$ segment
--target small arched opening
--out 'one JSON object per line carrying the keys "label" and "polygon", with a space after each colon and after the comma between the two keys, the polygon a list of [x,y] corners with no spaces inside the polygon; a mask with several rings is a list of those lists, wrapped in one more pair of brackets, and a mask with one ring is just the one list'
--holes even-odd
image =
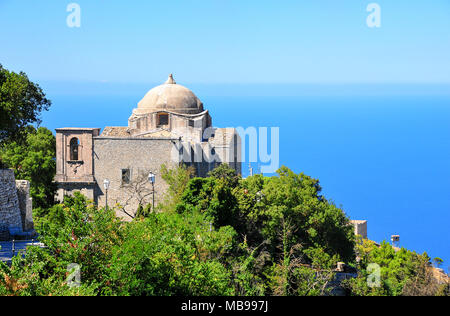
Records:
{"label": "small arched opening", "polygon": [[70,144],[70,160],[75,161],[79,160],[79,142],[78,138],[75,138],[75,137],[71,139]]}

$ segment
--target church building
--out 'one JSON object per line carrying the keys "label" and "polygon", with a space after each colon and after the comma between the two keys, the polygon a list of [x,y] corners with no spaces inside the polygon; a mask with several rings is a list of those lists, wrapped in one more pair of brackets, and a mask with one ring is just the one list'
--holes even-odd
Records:
{"label": "church building", "polygon": [[[194,167],[196,177],[205,177],[209,172],[222,163],[226,163],[241,174],[241,139],[234,128],[213,128],[211,116],[202,103],[191,90],[175,82],[171,74],[165,83],[150,90],[138,104],[128,119],[128,126],[118,127],[105,127],[101,133],[100,128],[56,128],[56,154],[57,168],[55,180],[58,186],[57,198],[60,202],[65,195],[72,195],[74,191],[79,191],[100,206],[120,204],[121,216],[133,216],[139,204],[145,205],[152,202],[154,196],[156,201],[161,200],[168,186],[161,177],[161,165],[165,164],[170,169],[182,164]],[[153,186],[149,180],[151,174],[155,175]]]}

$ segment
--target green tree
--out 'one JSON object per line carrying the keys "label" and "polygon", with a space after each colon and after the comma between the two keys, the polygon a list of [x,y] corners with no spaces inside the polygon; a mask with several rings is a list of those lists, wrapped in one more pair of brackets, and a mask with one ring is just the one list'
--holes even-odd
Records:
{"label": "green tree", "polygon": [[[248,272],[256,279],[263,280],[265,293],[283,295],[325,293],[325,288],[333,276],[332,271],[338,261],[354,262],[354,232],[349,220],[343,211],[328,201],[320,194],[321,190],[318,181],[303,174],[296,174],[283,166],[275,177],[265,177],[257,175],[243,179],[235,179],[235,173],[229,172],[224,168],[212,173],[210,178],[193,178],[188,184],[177,207],[177,211],[181,214],[199,212],[209,217],[216,228],[228,225],[232,226],[238,234],[239,240],[250,249],[256,249],[264,245],[260,252],[265,253],[263,266],[253,270],[239,269],[237,290],[243,295],[243,288],[247,288]],[[306,288],[300,281],[308,278],[312,275],[319,275],[322,281],[315,284],[313,288]],[[243,252],[242,258],[237,261],[247,268],[249,260],[259,256]]]}
{"label": "green tree", "polygon": [[55,137],[50,130],[42,127],[36,130],[33,126],[27,126],[23,131],[24,140],[20,141],[10,141],[0,148],[0,158],[3,162],[5,166],[14,170],[16,179],[29,180],[31,184],[30,194],[33,199],[33,207],[49,208],[54,204],[54,197],[56,188],[53,180],[56,170],[55,152],[56,142]]}
{"label": "green tree", "polygon": [[[215,225],[232,225],[241,236],[245,236],[250,245],[255,246],[269,240],[272,254],[276,256],[281,255],[296,245],[301,243],[305,260],[309,263],[317,261],[320,255],[323,264],[327,260],[334,263],[337,259],[349,262],[354,261],[354,238],[353,229],[348,218],[343,211],[327,200],[320,194],[321,188],[318,181],[303,174],[296,174],[287,168],[283,166],[278,172],[280,176],[268,177],[257,175],[240,180],[235,188],[229,184],[235,181],[223,176],[215,178],[195,178],[190,181],[177,208],[179,212],[196,210],[204,212],[213,218]],[[286,227],[286,222],[292,229],[288,238],[280,238]]]}
{"label": "green tree", "polygon": [[0,63],[0,144],[8,139],[18,140],[23,136],[22,133],[27,125],[34,123],[40,124],[40,113],[50,107],[51,101],[46,98],[44,93],[38,85],[30,81],[25,73],[21,72],[19,74],[6,70]]}
{"label": "green tree", "polygon": [[160,205],[161,208],[167,211],[174,210],[177,203],[179,203],[189,181],[192,177],[194,175],[194,171],[193,167],[187,167],[183,165],[179,166],[176,168],[168,168],[166,164],[162,164],[161,167],[161,175],[163,179],[168,185],[168,189],[164,197],[164,201]]}
{"label": "green tree", "polygon": [[177,206],[177,211],[180,213],[191,212],[200,212],[205,213],[209,220],[216,228],[229,225],[236,227],[236,216],[238,216],[238,204],[236,199],[232,192],[232,188],[228,185],[228,181],[224,179],[206,178],[193,178],[188,184],[186,189],[183,194],[181,201]]}
{"label": "green tree", "polygon": [[208,176],[217,179],[221,179],[225,181],[227,185],[231,186],[233,188],[237,186],[239,182],[240,178],[238,174],[236,173],[235,169],[231,168],[227,163],[222,163],[217,167],[212,170],[208,173]]}
{"label": "green tree", "polygon": [[211,230],[203,215],[191,213],[182,215],[171,212],[154,214],[140,221],[134,221],[128,225],[125,234],[125,242],[115,249],[111,262],[111,277],[114,293],[121,295],[233,295],[230,278],[230,273],[220,261],[229,254],[233,247],[235,231],[229,227],[223,227],[218,230]]}
{"label": "green tree", "polygon": [[[97,209],[94,204],[79,193],[75,193],[74,197],[66,197],[64,203],[53,206],[45,217],[41,219],[42,224],[37,227],[40,237],[40,241],[45,245],[45,249],[34,246],[29,247],[24,258],[17,256],[10,267],[0,263],[0,294],[7,295],[79,295],[112,294],[110,287],[110,260],[113,255],[113,250],[122,243],[122,224],[116,216],[114,210]],[[68,268],[70,264],[79,264],[81,271],[81,288],[75,289],[69,287],[67,282]]]}
{"label": "green tree", "polygon": [[[346,286],[349,288],[351,295],[364,296],[386,296],[417,295],[424,296],[437,295],[442,287],[437,283],[432,274],[430,264],[430,259],[426,253],[422,254],[418,254],[403,248],[399,250],[394,249],[389,243],[385,242],[378,245],[371,241],[364,240],[357,247],[357,252],[360,259],[357,267],[359,271],[357,278],[348,280]],[[380,274],[379,286],[369,286],[368,280],[373,274],[373,270],[368,268],[370,264],[374,264],[378,265]]]}
{"label": "green tree", "polygon": [[295,230],[289,241],[289,245],[301,244],[307,261],[314,263],[319,255],[334,263],[337,259],[348,262],[354,261],[354,236],[352,227],[348,218],[343,211],[327,200],[321,194],[321,188],[318,181],[302,173],[297,175],[286,167],[281,167],[278,171],[279,176],[267,178],[261,191],[260,205],[250,210],[248,214],[250,218],[259,219],[262,223],[261,231],[264,238],[273,241],[277,240],[276,234],[283,229],[284,222],[288,222]]}

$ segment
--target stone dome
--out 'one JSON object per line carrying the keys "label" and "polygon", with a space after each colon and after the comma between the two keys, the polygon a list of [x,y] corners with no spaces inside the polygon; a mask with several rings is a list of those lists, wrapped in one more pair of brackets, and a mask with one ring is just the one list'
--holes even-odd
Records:
{"label": "stone dome", "polygon": [[138,104],[137,113],[141,114],[167,110],[168,111],[183,114],[197,114],[203,112],[203,104],[192,91],[185,87],[176,83],[171,74],[165,83],[150,90]]}

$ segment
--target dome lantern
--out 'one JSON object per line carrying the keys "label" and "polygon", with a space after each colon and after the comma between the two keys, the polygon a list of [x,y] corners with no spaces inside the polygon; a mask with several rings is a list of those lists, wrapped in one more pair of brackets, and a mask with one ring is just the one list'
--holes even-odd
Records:
{"label": "dome lantern", "polygon": [[176,83],[173,77],[173,74],[169,74],[168,80],[163,84],[176,84]]}

